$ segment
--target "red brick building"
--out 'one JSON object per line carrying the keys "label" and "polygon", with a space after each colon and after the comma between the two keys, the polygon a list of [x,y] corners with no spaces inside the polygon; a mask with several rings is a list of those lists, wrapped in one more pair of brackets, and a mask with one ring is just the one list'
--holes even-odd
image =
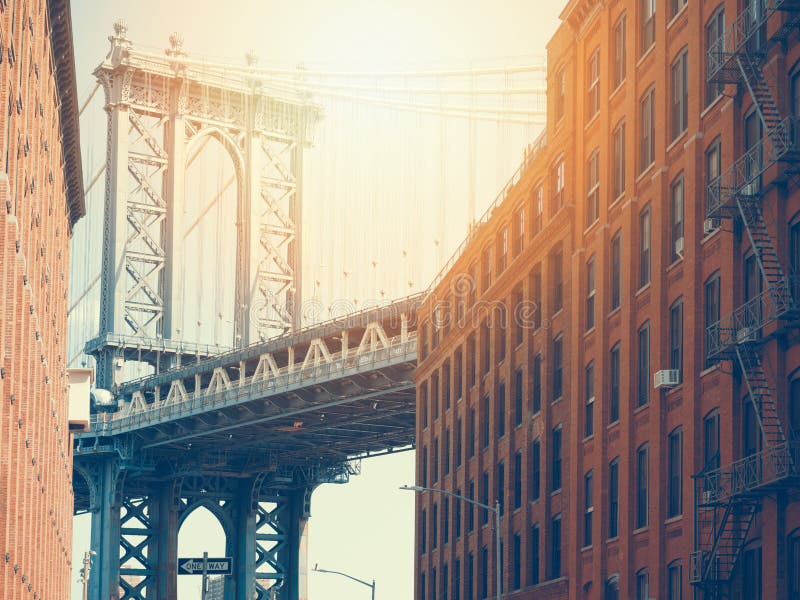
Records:
{"label": "red brick building", "polygon": [[[417,372],[417,483],[502,507],[503,591],[508,599],[578,598],[800,598],[800,346],[797,332],[800,264],[800,202],[795,117],[800,115],[799,3],[775,1],[571,0],[561,14],[562,23],[548,45],[548,125],[499,201],[491,208],[436,285],[420,314],[420,360]],[[492,515],[445,495],[427,491],[417,495],[416,598],[469,600],[495,595]]]}
{"label": "red brick building", "polygon": [[77,102],[69,4],[68,0],[0,0],[0,243],[0,481],[0,596],[7,600],[27,599],[62,600],[69,597],[72,523],[71,448],[68,429],[66,364],[67,302],[70,239],[73,225],[84,213]]}

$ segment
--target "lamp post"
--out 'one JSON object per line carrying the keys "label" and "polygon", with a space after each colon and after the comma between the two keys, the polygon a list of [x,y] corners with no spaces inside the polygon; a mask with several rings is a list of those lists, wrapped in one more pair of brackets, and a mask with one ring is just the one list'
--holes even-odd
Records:
{"label": "lamp post", "polygon": [[318,567],[318,564],[315,564],[313,571],[322,573],[326,573],[335,574],[345,577],[361,584],[367,587],[371,588],[371,596],[372,600],[375,600],[375,592],[376,584],[374,578],[371,584],[367,582],[345,573],[333,570],[322,569]]}
{"label": "lamp post", "polygon": [[478,506],[494,513],[495,529],[495,546],[496,596],[497,600],[501,600],[502,596],[501,567],[501,554],[500,517],[501,517],[499,501],[495,501],[494,507],[443,489],[421,486],[416,486],[402,485],[399,489],[408,491],[423,492],[428,491],[450,496]]}

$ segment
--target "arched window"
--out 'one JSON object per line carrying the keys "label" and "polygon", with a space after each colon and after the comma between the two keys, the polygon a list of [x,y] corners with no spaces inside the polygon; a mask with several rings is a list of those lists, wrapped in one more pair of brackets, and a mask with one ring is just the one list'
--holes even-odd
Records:
{"label": "arched window", "polygon": [[604,600],[619,600],[619,574],[615,574],[608,578],[605,583],[604,594]]}
{"label": "arched window", "polygon": [[760,540],[754,540],[746,545],[742,553],[741,576],[742,588],[742,598],[746,598],[749,600],[762,600],[762,550]]}
{"label": "arched window", "polygon": [[791,532],[788,538],[787,548],[788,562],[788,579],[787,584],[789,596],[789,600],[800,600],[800,527]]}
{"label": "arched window", "polygon": [[649,589],[649,574],[647,568],[642,568],[636,574],[636,600],[650,600]]}

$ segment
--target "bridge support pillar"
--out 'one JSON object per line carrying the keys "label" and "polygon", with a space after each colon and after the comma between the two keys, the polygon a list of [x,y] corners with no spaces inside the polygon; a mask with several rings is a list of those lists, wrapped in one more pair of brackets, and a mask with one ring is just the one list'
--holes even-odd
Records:
{"label": "bridge support pillar", "polygon": [[163,600],[177,597],[177,547],[179,524],[178,498],[173,484],[169,484],[164,486],[155,502],[156,508],[155,528],[157,537],[156,546],[156,554],[154,562],[156,569],[156,599]]}
{"label": "bridge support pillar", "polygon": [[120,504],[117,483],[119,475],[118,462],[116,458],[107,458],[100,463],[96,473],[97,504],[94,508],[91,518],[91,550],[96,553],[90,583],[89,596],[91,600],[115,600],[119,599],[120,515]]}

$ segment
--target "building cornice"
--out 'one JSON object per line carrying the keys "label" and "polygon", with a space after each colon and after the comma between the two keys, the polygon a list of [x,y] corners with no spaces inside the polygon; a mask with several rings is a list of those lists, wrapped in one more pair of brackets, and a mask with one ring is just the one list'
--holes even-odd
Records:
{"label": "building cornice", "polygon": [[67,201],[71,227],[85,214],[85,205],[80,144],[80,128],[72,29],[69,0],[48,0],[49,31],[59,105],[59,117]]}

